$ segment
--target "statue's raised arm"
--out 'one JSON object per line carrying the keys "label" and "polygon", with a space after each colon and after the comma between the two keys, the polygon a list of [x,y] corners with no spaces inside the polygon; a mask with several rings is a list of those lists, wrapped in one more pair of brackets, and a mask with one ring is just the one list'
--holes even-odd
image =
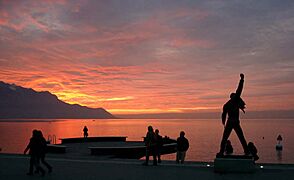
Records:
{"label": "statue's raised arm", "polygon": [[238,87],[236,91],[236,96],[240,97],[243,89],[244,83],[244,75],[242,72],[240,75],[240,79]]}

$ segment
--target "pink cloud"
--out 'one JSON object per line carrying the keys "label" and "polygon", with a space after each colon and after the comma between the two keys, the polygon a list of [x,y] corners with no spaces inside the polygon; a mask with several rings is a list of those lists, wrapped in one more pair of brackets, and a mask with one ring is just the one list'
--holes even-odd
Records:
{"label": "pink cloud", "polygon": [[[0,59],[0,72],[1,80],[38,90],[47,90],[57,95],[66,102],[77,103],[94,107],[104,107],[108,109],[136,109],[192,111],[200,107],[204,108],[219,107],[226,101],[230,92],[234,90],[237,82],[235,76],[230,78],[230,75],[242,70],[248,70],[249,77],[253,78],[247,81],[256,84],[246,87],[245,95],[250,108],[259,109],[273,108],[277,106],[283,108],[293,104],[292,92],[286,92],[287,89],[292,89],[293,83],[285,81],[283,85],[281,80],[286,78],[291,68],[286,73],[285,77],[273,80],[276,75],[274,70],[268,70],[257,75],[255,65],[240,66],[251,59],[242,59],[242,63],[236,60],[235,49],[229,50],[214,49],[218,43],[215,39],[202,35],[204,30],[198,29],[198,25],[212,15],[208,11],[190,7],[155,8],[151,11],[130,13],[108,11],[113,13],[109,19],[99,19],[99,13],[93,12],[85,12],[88,2],[98,6],[101,1],[81,1],[77,3],[65,1],[46,0],[48,1],[3,1],[4,7],[0,12],[0,40],[2,44]],[[274,74],[270,77],[264,79],[264,74]],[[264,104],[260,105],[258,100],[262,100]],[[272,82],[267,84],[259,85],[264,82]],[[281,90],[285,94],[278,94]],[[120,18],[120,13],[125,16]],[[83,16],[88,18],[78,18]],[[262,67],[263,71],[267,67]]]}
{"label": "pink cloud", "polygon": [[169,43],[169,45],[176,48],[187,47],[193,47],[206,48],[210,48],[214,47],[215,43],[211,41],[206,40],[196,39],[192,40],[194,39],[183,38],[179,38],[177,39],[171,40]]}
{"label": "pink cloud", "polygon": [[[52,28],[49,22],[43,19],[42,14],[50,16],[54,16],[53,15],[52,13],[56,13],[58,12],[53,12],[55,7],[56,7],[67,4],[65,0],[55,1],[47,0],[45,1],[9,1],[4,1],[3,3],[2,12],[0,13],[0,17],[1,21],[0,25],[4,26],[19,32],[27,30],[31,30],[35,28],[37,30],[39,30],[47,33]],[[34,15],[39,14],[40,17]],[[52,21],[56,21],[56,19],[52,19]]]}

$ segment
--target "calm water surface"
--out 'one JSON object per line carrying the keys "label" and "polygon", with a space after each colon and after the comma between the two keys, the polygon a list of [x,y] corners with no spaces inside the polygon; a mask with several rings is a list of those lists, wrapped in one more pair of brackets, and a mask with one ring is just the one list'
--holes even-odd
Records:
{"label": "calm water surface", "polygon": [[[200,161],[213,161],[215,155],[218,151],[223,129],[220,120],[188,120],[184,119],[172,120],[120,119],[113,120],[57,120],[35,121],[18,122],[0,121],[0,147],[3,153],[22,153],[26,146],[31,136],[32,129],[39,129],[43,131],[44,136],[54,135],[58,138],[81,137],[83,133],[82,130],[85,125],[89,128],[89,136],[127,136],[129,141],[134,140],[141,140],[146,133],[147,126],[152,125],[154,129],[158,128],[161,135],[177,139],[181,130],[185,131],[190,144],[190,148],[187,154],[187,160]],[[247,141],[253,141],[258,148],[260,159],[258,162],[285,163],[294,163],[294,143],[293,139],[294,129],[294,120],[242,120],[242,127]],[[232,132],[230,139],[233,145],[235,154],[242,154],[242,148],[235,133],[236,132]],[[282,134],[284,148],[282,152],[276,152],[275,147],[277,134]],[[174,159],[176,155],[167,155],[162,159]],[[57,143],[60,143],[58,139]]]}

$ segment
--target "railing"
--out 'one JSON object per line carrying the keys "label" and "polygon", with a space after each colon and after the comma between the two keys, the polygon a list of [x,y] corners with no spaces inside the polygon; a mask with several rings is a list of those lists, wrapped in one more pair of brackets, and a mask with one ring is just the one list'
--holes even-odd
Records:
{"label": "railing", "polygon": [[52,136],[50,135],[48,135],[48,137],[47,141],[51,144],[56,144],[56,135],[53,134]]}

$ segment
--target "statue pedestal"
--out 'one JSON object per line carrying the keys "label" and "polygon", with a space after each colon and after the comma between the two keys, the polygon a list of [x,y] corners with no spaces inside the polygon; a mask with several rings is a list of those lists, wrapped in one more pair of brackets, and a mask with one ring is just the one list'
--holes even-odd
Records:
{"label": "statue pedestal", "polygon": [[226,155],[228,156],[224,156],[215,158],[214,163],[214,171],[220,173],[253,173],[256,171],[256,167],[253,159],[251,156],[247,156],[231,155]]}

